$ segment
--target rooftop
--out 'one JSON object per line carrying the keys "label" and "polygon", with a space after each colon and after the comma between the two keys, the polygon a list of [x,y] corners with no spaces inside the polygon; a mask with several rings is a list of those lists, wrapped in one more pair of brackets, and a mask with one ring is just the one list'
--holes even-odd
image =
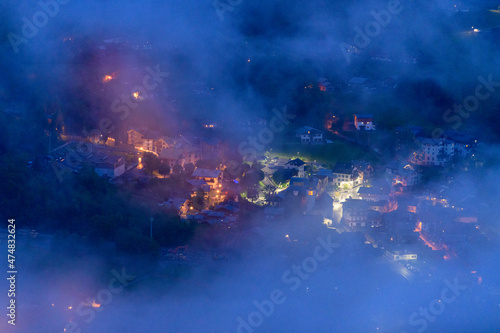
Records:
{"label": "rooftop", "polygon": [[213,178],[217,178],[221,174],[221,170],[214,170],[208,169],[196,168],[192,175],[192,177],[196,177]]}

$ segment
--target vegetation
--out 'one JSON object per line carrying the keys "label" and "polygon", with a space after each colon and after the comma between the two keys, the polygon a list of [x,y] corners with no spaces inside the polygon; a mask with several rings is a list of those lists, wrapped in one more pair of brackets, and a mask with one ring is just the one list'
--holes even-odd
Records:
{"label": "vegetation", "polygon": [[[0,180],[7,195],[0,196],[1,217],[4,222],[9,218],[16,218],[18,228],[36,229],[40,233],[64,232],[68,235],[74,235],[86,243],[96,247],[104,246],[109,243],[115,244],[116,251],[120,253],[152,256],[157,258],[160,246],[171,247],[186,243],[194,233],[194,226],[186,226],[180,221],[178,216],[162,212],[148,198],[139,196],[145,191],[156,192],[161,197],[170,194],[159,192],[156,188],[166,189],[165,184],[175,185],[182,180],[176,178],[155,180],[146,185],[147,189],[135,191],[135,195],[125,186],[121,188],[99,177],[92,169],[84,167],[79,173],[66,173],[60,183],[51,166],[38,161],[28,166],[28,159],[17,155],[3,155],[0,160]],[[149,237],[151,216],[154,216],[153,239]]]}
{"label": "vegetation", "polygon": [[340,141],[335,141],[330,144],[313,145],[291,144],[286,144],[273,149],[273,153],[277,156],[283,158],[300,158],[309,161],[316,161],[328,165],[333,165],[339,162],[349,162],[353,160],[377,161],[377,157],[371,150],[359,145],[348,144]]}

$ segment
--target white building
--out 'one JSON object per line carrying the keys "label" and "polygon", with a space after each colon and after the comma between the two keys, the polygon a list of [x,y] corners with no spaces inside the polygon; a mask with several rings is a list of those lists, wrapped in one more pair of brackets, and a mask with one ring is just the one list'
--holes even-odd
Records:
{"label": "white building", "polygon": [[421,154],[419,154],[417,159],[417,163],[427,166],[444,166],[453,156],[455,152],[455,143],[449,139],[443,138],[423,138],[420,140],[421,148]]}
{"label": "white building", "polygon": [[323,132],[314,128],[307,126],[306,126],[299,128],[296,132],[296,137],[300,138],[302,144],[303,143],[319,143],[323,142]]}
{"label": "white building", "polygon": [[363,172],[359,171],[352,163],[337,163],[332,171],[334,178],[334,184],[339,187],[348,186],[346,187],[352,188],[362,184],[363,182]]}
{"label": "white building", "polygon": [[367,131],[371,130],[375,130],[375,126],[373,122],[373,115],[371,114],[356,114],[352,117],[354,117],[354,126],[355,126],[357,130],[367,130]]}

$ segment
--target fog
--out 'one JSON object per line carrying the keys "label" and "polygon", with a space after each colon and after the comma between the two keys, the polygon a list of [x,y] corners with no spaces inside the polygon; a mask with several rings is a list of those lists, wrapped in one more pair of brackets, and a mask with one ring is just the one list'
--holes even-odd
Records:
{"label": "fog", "polygon": [[[494,12],[500,4],[494,1],[305,1],[131,0],[40,1],[56,5],[44,24],[33,26],[34,15],[43,10],[40,2],[4,0],[0,5],[0,151],[3,163],[0,250],[7,258],[7,220],[16,218],[17,306],[16,326],[7,323],[9,281],[2,277],[0,287],[2,310],[0,332],[453,332],[495,332],[500,328],[500,290],[498,189],[500,125],[497,113],[500,106],[499,14]],[[95,226],[94,214],[111,216],[147,239],[150,231],[148,206],[126,191],[142,189],[128,183],[117,190],[116,205],[108,187],[101,191],[92,207],[80,205],[71,192],[93,201],[93,192],[74,180],[57,181],[49,164],[38,176],[25,163],[64,143],[60,135],[82,139],[106,118],[114,125],[108,136],[126,141],[129,128],[146,127],[172,137],[202,137],[201,123],[213,121],[219,125],[214,135],[227,146],[226,159],[242,160],[240,144],[259,131],[244,132],[234,125],[243,120],[272,119],[275,110],[285,108],[295,116],[290,125],[258,154],[294,139],[294,129],[308,125],[324,130],[324,119],[332,114],[346,118],[355,113],[373,113],[384,119],[377,128],[380,138],[369,143],[379,147],[379,159],[395,160],[388,137],[400,126],[423,126],[429,136],[435,128],[452,129],[471,133],[480,141],[481,167],[465,173],[450,167],[448,178],[426,179],[424,192],[438,193],[445,185],[447,193],[468,195],[466,207],[477,210],[477,233],[459,256],[450,260],[427,259],[425,274],[409,273],[384,256],[384,250],[367,242],[362,232],[340,232],[326,227],[320,217],[291,212],[277,223],[249,213],[237,227],[199,226],[188,239],[185,260],[168,260],[166,247],[159,258],[121,252],[110,237],[96,243],[86,232]],[[467,100],[485,80],[493,81],[490,97],[481,100],[477,111],[449,120],[445,111]],[[346,94],[352,77],[364,77],[377,83],[394,77],[395,83],[388,89]],[[333,98],[307,94],[307,86],[313,85],[317,95],[318,78],[327,78],[333,87]],[[365,31],[382,10],[390,15],[377,31]],[[47,148],[47,115],[59,132]],[[420,309],[431,308],[448,297],[438,314],[423,315]],[[40,197],[24,203],[24,193],[37,186]],[[0,261],[3,276],[9,277],[6,257]],[[384,167],[382,162],[374,180],[384,180]],[[140,87],[141,103],[129,98]],[[132,212],[130,216],[119,216],[129,204]],[[145,77],[153,78],[154,88],[147,88]],[[153,224],[152,234],[159,238],[160,228]],[[36,239],[28,233],[31,228],[40,232]],[[41,215],[45,208],[55,213],[49,216]],[[106,75],[113,76],[107,84],[102,83]]]}

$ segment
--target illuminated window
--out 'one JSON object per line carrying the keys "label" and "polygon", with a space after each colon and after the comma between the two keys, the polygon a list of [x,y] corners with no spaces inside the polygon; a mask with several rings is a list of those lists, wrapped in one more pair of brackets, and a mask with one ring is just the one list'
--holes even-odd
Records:
{"label": "illuminated window", "polygon": [[310,196],[314,195],[314,191],[310,190],[309,193]]}

